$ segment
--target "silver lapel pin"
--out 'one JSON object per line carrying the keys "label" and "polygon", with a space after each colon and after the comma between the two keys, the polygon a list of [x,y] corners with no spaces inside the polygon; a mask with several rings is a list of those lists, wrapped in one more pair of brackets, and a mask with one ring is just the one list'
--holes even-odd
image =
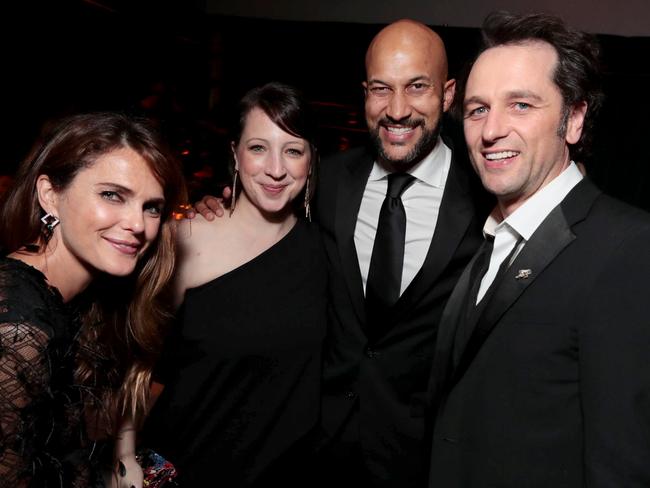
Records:
{"label": "silver lapel pin", "polygon": [[522,279],[528,279],[532,274],[532,270],[530,269],[523,269],[519,270],[515,277],[515,279],[519,280]]}

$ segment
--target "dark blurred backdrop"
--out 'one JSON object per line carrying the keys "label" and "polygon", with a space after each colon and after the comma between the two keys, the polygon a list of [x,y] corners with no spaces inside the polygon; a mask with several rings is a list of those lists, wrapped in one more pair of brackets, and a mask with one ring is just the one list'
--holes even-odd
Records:
{"label": "dark blurred backdrop", "polygon": [[[227,161],[229,119],[235,102],[247,89],[271,80],[283,81],[300,87],[312,101],[319,120],[321,152],[325,154],[365,142],[361,83],[364,75],[363,59],[368,42],[384,24],[269,20],[208,14],[203,0],[180,1],[73,0],[23,3],[5,10],[2,16],[5,25],[1,39],[2,95],[6,120],[0,164],[0,174],[11,174],[44,123],[55,117],[78,111],[113,109],[137,113],[155,118],[182,162],[194,197],[205,191],[215,191],[228,180]],[[586,162],[590,176],[607,192],[650,211],[650,155],[645,147],[650,127],[650,98],[646,96],[650,83],[650,38],[600,35],[605,71],[606,103],[599,122],[593,159]],[[480,38],[478,29],[433,25],[447,44],[451,73],[457,74],[476,49]]]}

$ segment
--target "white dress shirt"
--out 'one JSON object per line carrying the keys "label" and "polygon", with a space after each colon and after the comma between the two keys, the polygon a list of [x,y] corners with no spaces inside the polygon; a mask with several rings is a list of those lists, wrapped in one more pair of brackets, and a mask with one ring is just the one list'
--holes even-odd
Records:
{"label": "white dress shirt", "polygon": [[[451,150],[439,139],[432,152],[407,172],[416,178],[412,185],[404,191],[401,198],[405,209],[407,223],[406,228],[404,259],[400,291],[400,295],[404,292],[422,266],[431,243],[437,222],[441,202],[451,163]],[[365,292],[373,246],[376,234],[381,207],[386,196],[388,171],[375,161],[364,191],[354,233],[354,240]]]}
{"label": "white dress shirt", "polygon": [[510,215],[499,223],[493,214],[488,217],[483,229],[484,235],[490,235],[494,237],[494,246],[491,256],[488,270],[482,279],[478,293],[476,303],[480,302],[495,278],[501,264],[513,249],[517,242],[521,242],[509,261],[512,262],[539,226],[550,213],[584,177],[574,162],[572,162],[563,172],[534,194]]}

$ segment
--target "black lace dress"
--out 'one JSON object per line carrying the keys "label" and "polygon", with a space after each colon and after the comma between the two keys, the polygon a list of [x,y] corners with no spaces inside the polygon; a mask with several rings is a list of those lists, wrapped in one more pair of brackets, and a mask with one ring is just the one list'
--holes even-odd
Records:
{"label": "black lace dress", "polygon": [[47,284],[43,274],[20,261],[2,257],[0,261],[0,487],[79,487],[102,486],[99,476],[95,476],[93,446],[87,436],[83,421],[84,397],[89,393],[74,385],[73,374],[78,351],[77,344],[78,323],[57,290]]}

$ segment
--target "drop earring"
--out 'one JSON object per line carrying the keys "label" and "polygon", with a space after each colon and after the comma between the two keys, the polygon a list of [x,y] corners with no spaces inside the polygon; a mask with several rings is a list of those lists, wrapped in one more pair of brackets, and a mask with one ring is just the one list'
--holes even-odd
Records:
{"label": "drop earring", "polygon": [[232,187],[231,206],[230,204],[229,216],[233,216],[232,215],[235,209],[236,201],[236,191],[238,175],[238,169],[235,169],[234,171]]}
{"label": "drop earring", "polygon": [[50,213],[45,214],[40,220],[44,225],[44,229],[48,232],[46,233],[51,234],[53,230],[60,222],[60,221],[57,217]]}

